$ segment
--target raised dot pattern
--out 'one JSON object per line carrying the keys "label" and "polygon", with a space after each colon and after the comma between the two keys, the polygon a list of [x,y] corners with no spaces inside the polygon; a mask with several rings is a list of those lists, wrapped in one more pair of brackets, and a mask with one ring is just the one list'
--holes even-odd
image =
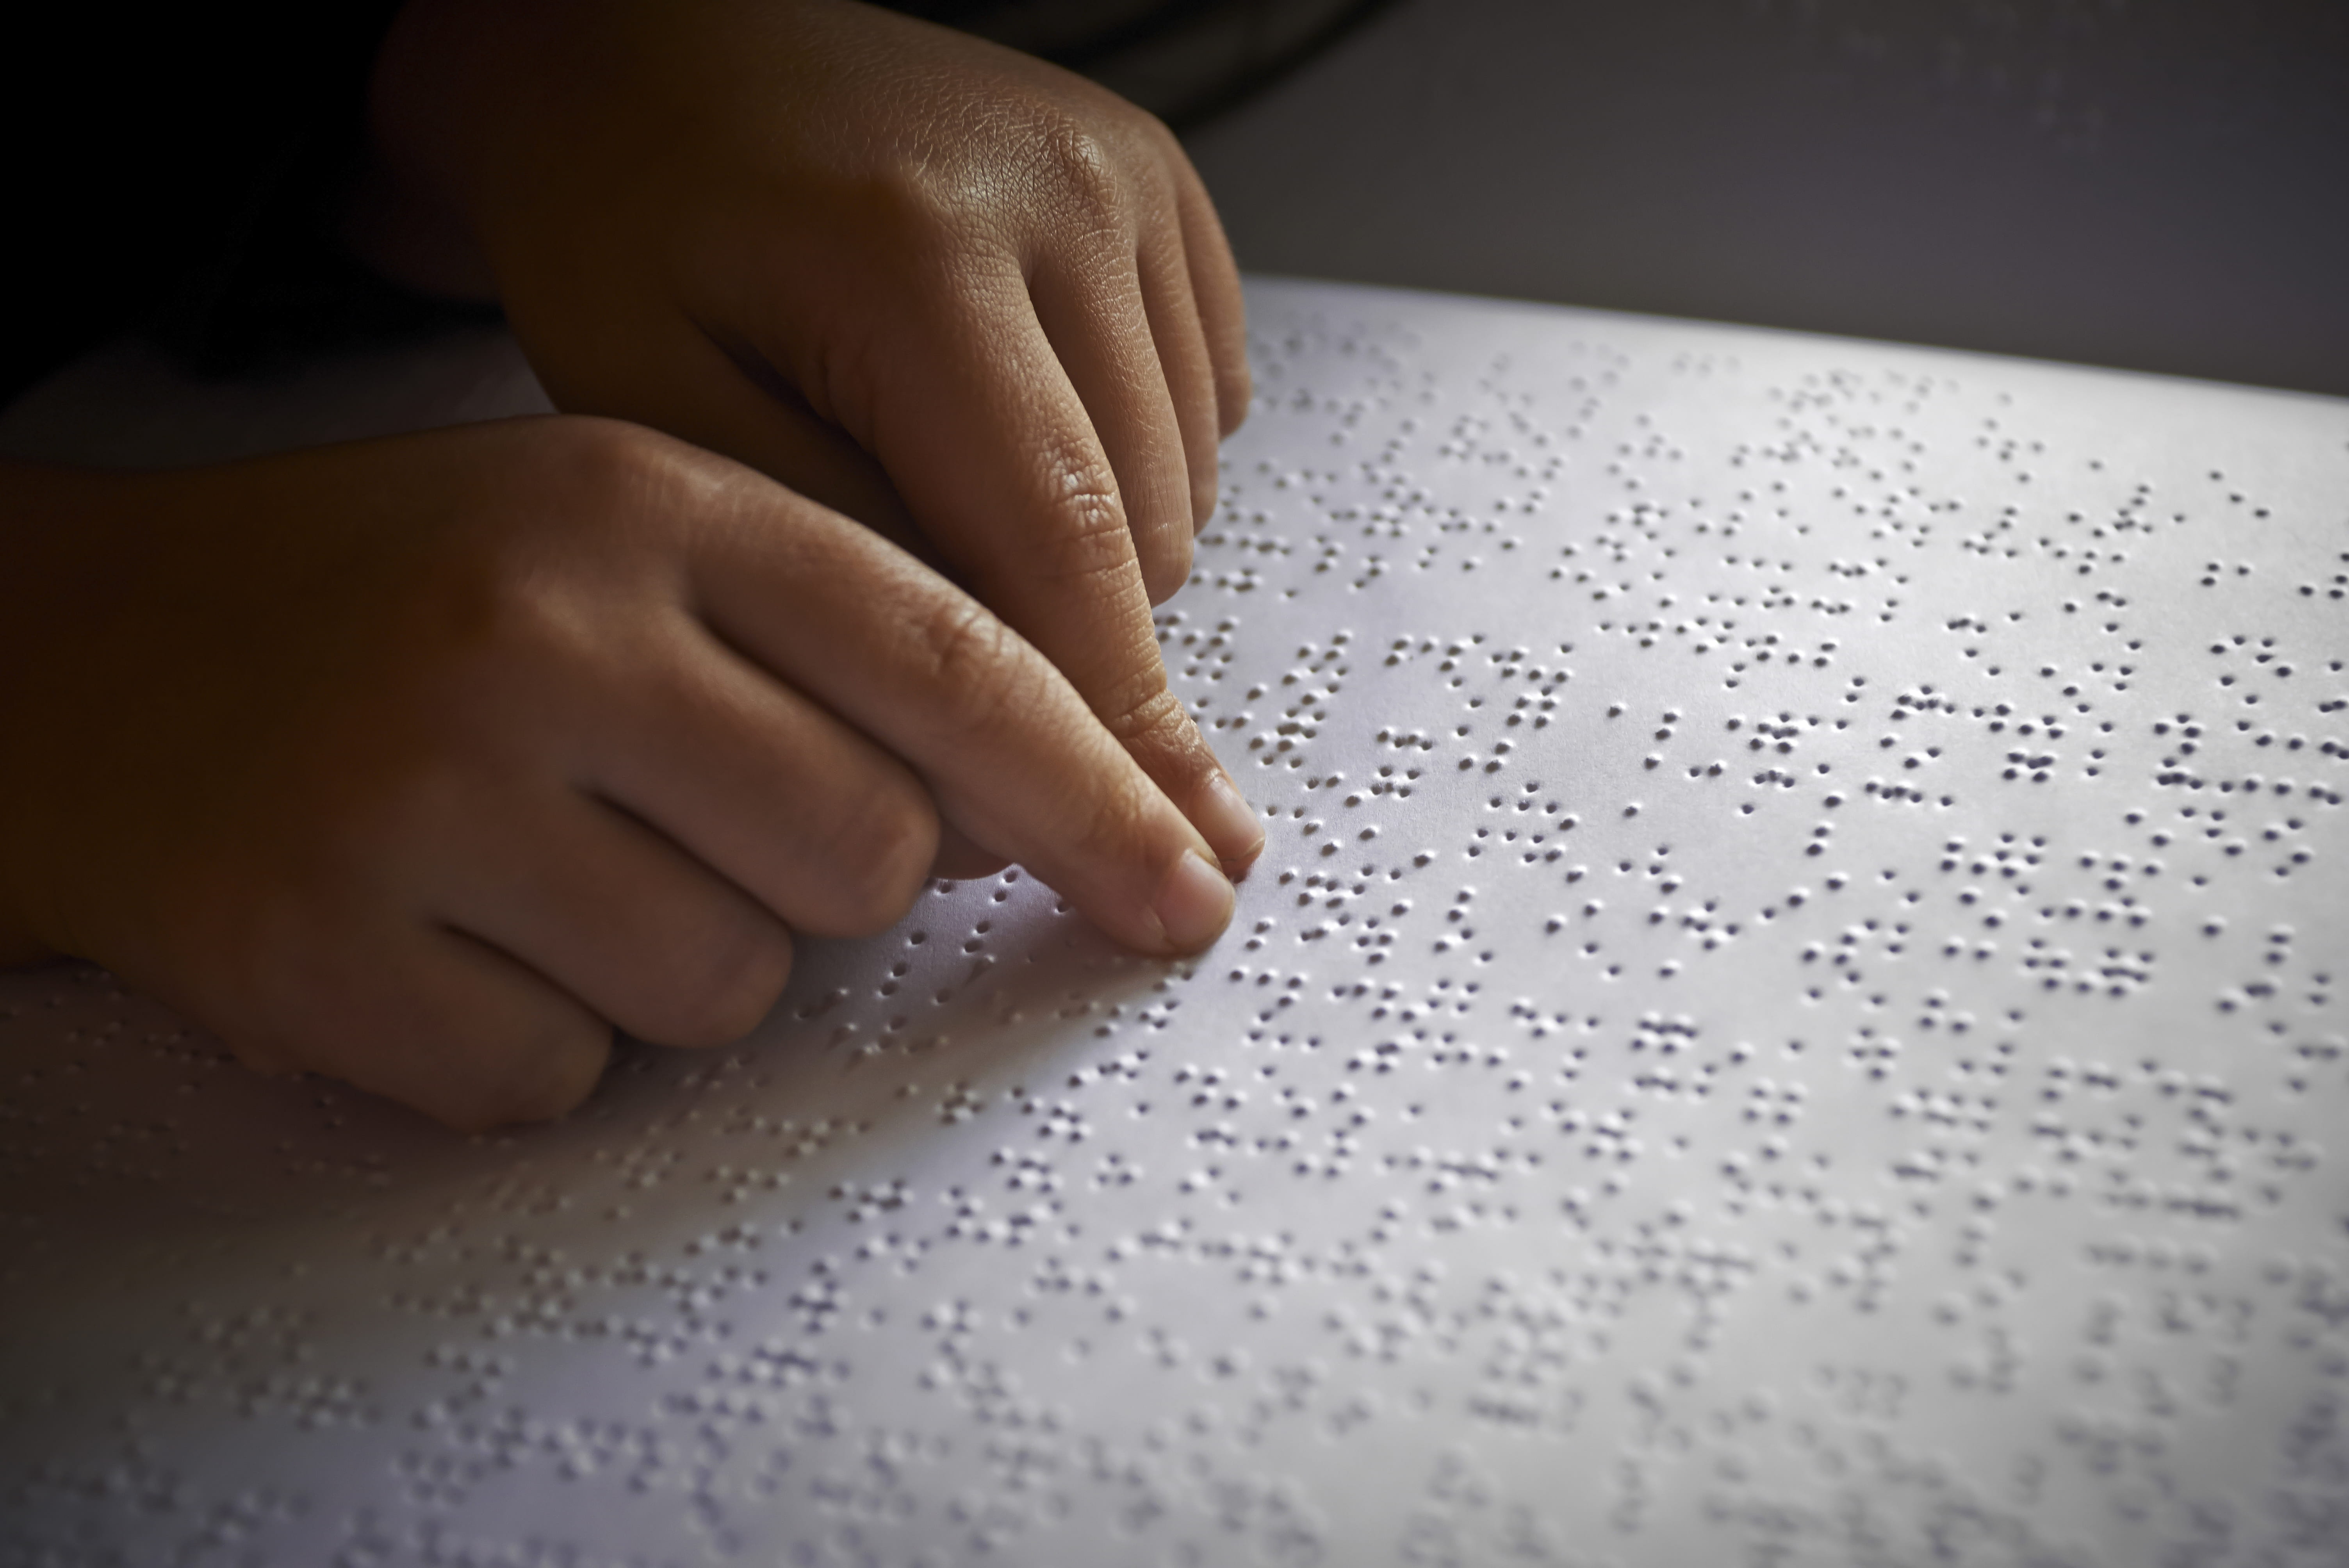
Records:
{"label": "raised dot pattern", "polygon": [[1023,872],[932,890],[887,937],[810,947],[781,1008],[750,1043],[698,1056],[629,1049],[591,1107],[561,1126],[460,1141],[334,1086],[264,1081],[98,971],[0,978],[5,1329],[0,1339],[0,1562],[609,1563],[2337,1563],[2349,1520],[2349,1189],[2333,1156],[2349,1106],[2343,792],[2349,780],[2349,409],[2337,403],[1726,329],[1259,280],[1250,285],[1258,391],[1187,590],[1158,615],[1168,666],[1270,833],[1227,934],[1189,963],[1122,955]]}

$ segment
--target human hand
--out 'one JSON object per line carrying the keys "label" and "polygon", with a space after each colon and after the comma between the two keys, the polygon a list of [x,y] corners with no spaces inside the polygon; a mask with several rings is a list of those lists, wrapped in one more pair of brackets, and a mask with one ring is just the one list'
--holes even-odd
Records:
{"label": "human hand", "polygon": [[841,0],[410,1],[379,58],[374,99],[378,176],[356,221],[363,250],[392,274],[426,286],[495,294],[557,406],[639,420],[740,459],[887,531],[916,528],[951,571],[1050,660],[1235,871],[1255,857],[1264,833],[1166,683],[1149,610],[1187,579],[1194,531],[1216,504],[1217,438],[1238,424],[1249,396],[1237,276],[1206,191],[1165,128],[1118,98],[1056,67],[952,32]]}
{"label": "human hand", "polygon": [[0,955],[36,944],[98,960],[206,1023],[254,1066],[325,1071],[468,1128],[559,1114],[593,1087],[616,1025],[652,1042],[693,1046],[740,1037],[771,1007],[791,966],[792,935],[877,932],[909,907],[945,836],[1025,864],[1128,946],[1162,954],[1204,946],[1228,921],[1233,897],[1206,843],[1045,659],[969,597],[877,535],[724,459],[616,421],[554,417],[307,451],[215,469],[140,476],[0,467]]}

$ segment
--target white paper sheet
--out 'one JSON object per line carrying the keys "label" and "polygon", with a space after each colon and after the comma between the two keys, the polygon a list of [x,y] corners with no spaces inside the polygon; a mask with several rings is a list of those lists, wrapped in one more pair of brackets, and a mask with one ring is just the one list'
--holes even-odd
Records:
{"label": "white paper sheet", "polygon": [[[565,1124],[466,1141],[336,1087],[252,1078],[161,1007],[81,969],[1,976],[0,1563],[2338,1563],[2349,1559],[2348,898],[2349,404],[1826,339],[1260,279],[1249,284],[1258,395],[1188,588],[1159,615],[1170,671],[1272,830],[1231,932],[1195,964],[1124,957],[1023,874],[935,890],[886,937],[809,946],[782,1007],[751,1042],[700,1056],[637,1049]],[[535,388],[502,340],[479,338],[250,393],[196,392],[118,356],[21,406],[0,440],[113,461],[163,460],[534,406]]]}

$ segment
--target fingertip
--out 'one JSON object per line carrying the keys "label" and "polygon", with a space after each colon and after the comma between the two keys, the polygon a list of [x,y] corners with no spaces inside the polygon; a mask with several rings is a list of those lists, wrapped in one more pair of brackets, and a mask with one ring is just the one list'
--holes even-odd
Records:
{"label": "fingertip", "polygon": [[1192,482],[1193,531],[1195,537],[1213,517],[1220,502],[1220,465],[1216,453],[1211,451],[1199,465]]}
{"label": "fingertip", "polygon": [[[429,1084],[383,1090],[455,1130],[472,1135],[487,1134],[504,1127],[552,1121],[566,1116],[582,1106],[603,1079],[616,1037],[611,1026],[583,1013],[550,1036],[520,1047],[501,1040],[471,1054],[466,1064],[473,1072],[458,1071]],[[354,1075],[362,1087],[374,1087]]]}
{"label": "fingertip", "polygon": [[1164,604],[1188,583],[1193,565],[1192,530],[1154,529],[1146,547],[1139,552],[1145,593],[1151,605]]}
{"label": "fingertip", "polygon": [[1218,425],[1221,436],[1226,438],[1238,430],[1247,416],[1253,397],[1252,374],[1243,355],[1234,360],[1219,360],[1216,370]]}
{"label": "fingertip", "polygon": [[1167,951],[1177,954],[1195,953],[1211,944],[1229,924],[1237,902],[1236,891],[1225,875],[1195,850],[1186,848],[1165,877],[1152,909]]}
{"label": "fingertip", "polygon": [[1261,853],[1267,839],[1265,829],[1233,781],[1220,767],[1211,768],[1198,789],[1189,816],[1215,852],[1226,873],[1242,875]]}

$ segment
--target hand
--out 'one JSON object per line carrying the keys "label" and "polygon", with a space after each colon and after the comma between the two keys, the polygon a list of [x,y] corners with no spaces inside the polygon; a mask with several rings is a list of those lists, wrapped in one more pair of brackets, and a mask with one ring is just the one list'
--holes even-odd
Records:
{"label": "hand", "polygon": [[916,528],[948,569],[1065,673],[1093,710],[1237,871],[1260,850],[1264,833],[1166,684],[1149,608],[1187,580],[1194,531],[1216,504],[1217,438],[1238,424],[1249,396],[1238,280],[1211,204],[1178,145],[1158,121],[1079,77],[964,36],[840,0],[412,1],[384,48],[375,82],[378,179],[356,222],[363,249],[389,273],[426,286],[494,294],[557,406],[639,420],[738,459],[901,538]]}
{"label": "hand", "polygon": [[1024,863],[1128,946],[1165,954],[1203,946],[1228,921],[1233,897],[1206,843],[1041,656],[972,599],[873,532],[735,464],[634,426],[559,418],[501,423],[177,473],[122,475],[0,468],[0,954],[35,944],[101,961],[209,1025],[254,1066],[326,1071],[469,1128],[558,1114],[583,1098],[602,1069],[613,1024],[651,1041],[688,1046],[738,1038],[770,1009],[791,967],[792,934],[871,934],[900,918],[929,874],[943,834]]}

